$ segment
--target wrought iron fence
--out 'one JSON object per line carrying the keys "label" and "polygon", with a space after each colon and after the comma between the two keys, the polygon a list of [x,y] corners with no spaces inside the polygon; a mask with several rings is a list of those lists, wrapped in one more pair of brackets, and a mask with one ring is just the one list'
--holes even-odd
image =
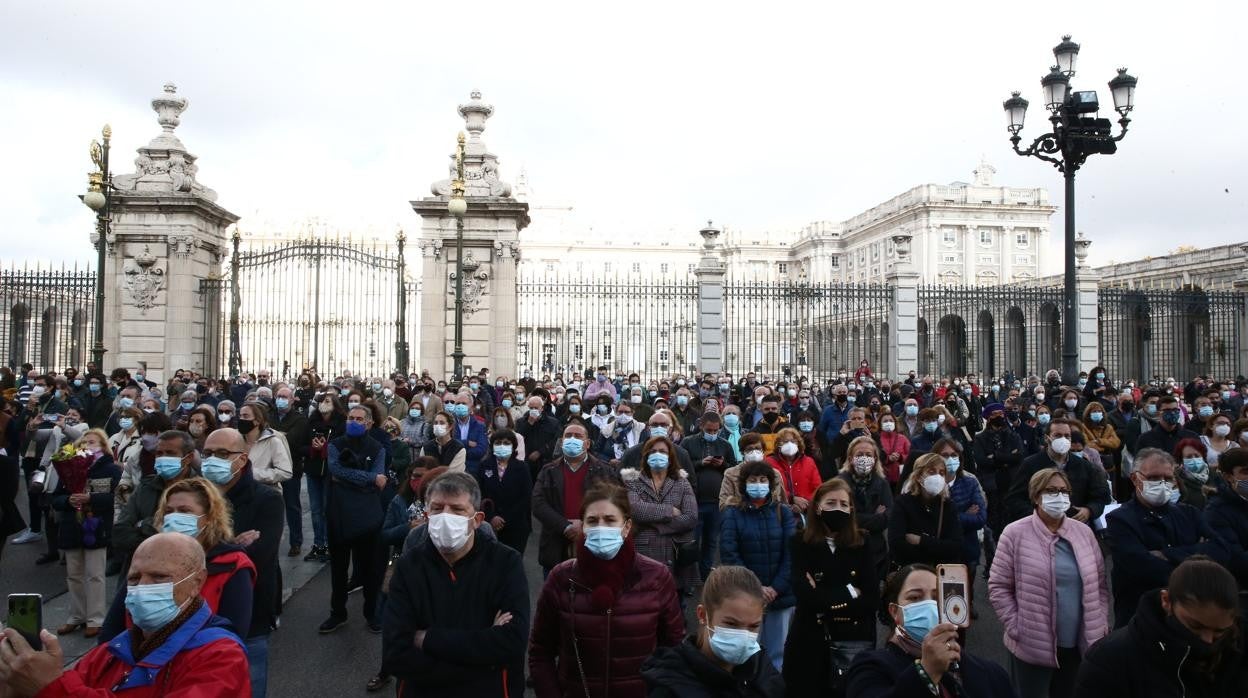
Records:
{"label": "wrought iron fence", "polygon": [[1203,374],[1223,379],[1234,378],[1248,368],[1239,365],[1241,341],[1239,323],[1245,308],[1245,295],[1234,291],[1206,291],[1191,287],[1171,290],[1114,288],[1100,288],[1098,293],[1100,353],[1110,375],[1120,380],[1133,379],[1141,382],[1172,377],[1183,380]]}
{"label": "wrought iron fence", "polygon": [[517,315],[517,376],[526,371],[538,374],[580,370],[605,364],[613,370],[634,371],[656,375],[694,370],[697,359],[697,283],[692,280],[606,280],[550,276],[530,276],[518,281]]}
{"label": "wrought iron fence", "polygon": [[750,371],[776,377],[786,374],[805,375],[817,380],[824,380],[840,371],[852,373],[862,359],[867,359],[879,371],[887,362],[889,328],[887,320],[893,289],[884,285],[831,283],[770,283],[729,279],[724,287],[725,369],[736,377]]}
{"label": "wrought iron fence", "polygon": [[1061,312],[1063,297],[1061,288],[1032,288],[1016,286],[976,286],[920,285],[918,289],[918,365],[916,369],[919,374],[1000,376],[1009,374],[1024,376],[1060,367],[1062,343]]}
{"label": "wrought iron fence", "polygon": [[7,366],[15,369],[28,361],[39,371],[61,370],[70,366],[82,369],[88,360],[94,322],[95,274],[92,270],[58,269],[14,269],[0,270],[0,346],[4,347]]}
{"label": "wrought iron fence", "polygon": [[397,249],[345,241],[316,240],[288,242],[240,253],[236,244],[228,278],[204,280],[200,287],[205,316],[204,354],[206,367],[223,375],[241,369],[251,371],[266,368],[276,377],[287,377],[309,367],[331,373],[347,370],[373,375],[385,375],[398,368],[407,368],[408,327],[418,327],[420,281],[407,279],[402,240]]}

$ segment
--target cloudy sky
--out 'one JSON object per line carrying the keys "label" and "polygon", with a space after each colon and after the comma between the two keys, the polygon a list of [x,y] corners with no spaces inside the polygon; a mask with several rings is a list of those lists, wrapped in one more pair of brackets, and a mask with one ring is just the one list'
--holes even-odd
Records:
{"label": "cloudy sky", "polygon": [[[981,2],[797,3],[676,2],[588,3],[372,3],[259,2],[159,3],[44,0],[0,4],[0,260],[88,260],[92,214],[75,199],[86,185],[87,145],[106,121],[114,127],[114,172],[130,172],[133,151],[159,132],[149,101],[170,80],[191,103],[177,133],[200,160],[200,182],[219,191],[219,203],[242,216],[244,228],[294,228],[313,218],[349,230],[389,232],[420,225],[407,200],[427,195],[431,181],[442,177],[461,121],[454,110],[475,87],[497,109],[484,136],[509,181],[523,165],[537,201],[570,205],[593,234],[622,237],[695,230],[708,218],[739,229],[794,231],[813,220],[843,220],[917,184],[967,180],[982,154],[996,166],[1002,184],[1048,187],[1060,204],[1061,176],[1049,166],[1011,153],[1000,102],[1018,88],[1034,103],[1024,136],[1040,133],[1039,80],[1052,62],[1051,49],[1067,31],[1083,46],[1075,88],[1098,90],[1105,104],[1114,67],[1127,66],[1140,80],[1132,129],[1116,156],[1094,158],[1079,177],[1079,227],[1093,239],[1093,263],[1162,254],[1180,244],[1203,246],[1248,240],[1248,169],[1241,33],[1248,11],[1242,2],[1131,3],[1084,2],[1077,18],[1046,21],[1062,4]],[[1061,212],[1053,216],[1054,259],[1060,259]]]}

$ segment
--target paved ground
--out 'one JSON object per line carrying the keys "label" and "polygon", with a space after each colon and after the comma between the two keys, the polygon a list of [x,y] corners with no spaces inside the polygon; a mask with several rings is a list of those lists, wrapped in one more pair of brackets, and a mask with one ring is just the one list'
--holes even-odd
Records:
{"label": "paved ground", "polygon": [[[324,695],[347,696],[368,695],[363,686],[380,666],[380,636],[367,632],[360,610],[362,600],[357,593],[349,601],[349,625],[333,634],[321,637],[316,629],[327,616],[330,587],[328,566],[285,557],[285,533],[281,561],[288,600],[281,621],[281,627],[271,638],[269,695],[278,698]],[[0,565],[0,597],[15,592],[37,592],[45,595],[44,625],[53,628],[64,622],[68,609],[63,567],[56,564],[35,567],[34,560],[45,550],[42,543],[17,546],[6,545]],[[1001,642],[1002,628],[988,605],[984,580],[976,579],[978,617],[969,633],[970,652],[1005,665],[1006,654]],[[531,595],[535,602],[541,583],[540,567],[536,563],[536,535],[527,549],[526,566]],[[68,660],[76,659],[92,647],[80,634],[62,640]],[[310,518],[304,513],[305,545],[311,542]],[[110,598],[115,588],[116,578],[108,578]],[[24,512],[25,494],[18,497]],[[692,602],[686,620],[692,622]],[[393,695],[385,691],[373,695]]]}

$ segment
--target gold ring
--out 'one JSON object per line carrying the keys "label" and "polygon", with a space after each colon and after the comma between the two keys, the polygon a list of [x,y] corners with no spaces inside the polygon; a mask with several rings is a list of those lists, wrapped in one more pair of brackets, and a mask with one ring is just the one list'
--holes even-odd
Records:
{"label": "gold ring", "polygon": [[951,641],[946,641],[945,645],[947,650],[951,650],[952,649],[952,645]]}

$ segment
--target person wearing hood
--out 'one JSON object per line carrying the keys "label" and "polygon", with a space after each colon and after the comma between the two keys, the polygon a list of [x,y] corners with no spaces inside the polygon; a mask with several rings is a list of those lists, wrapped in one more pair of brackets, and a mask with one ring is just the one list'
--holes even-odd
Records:
{"label": "person wearing hood", "polygon": [[1170,454],[1156,449],[1142,449],[1136,456],[1136,469],[1131,476],[1136,496],[1107,516],[1108,530],[1113,556],[1112,585],[1114,604],[1115,628],[1122,628],[1129,622],[1141,598],[1146,592],[1164,587],[1175,568],[1192,555],[1206,555],[1222,563],[1230,562],[1230,550],[1196,508],[1177,502],[1176,464]]}
{"label": "person wearing hood", "polygon": [[551,571],[538,598],[529,646],[529,668],[537,698],[566,698],[603,695],[641,698],[647,694],[640,674],[642,663],[659,648],[679,645],[686,631],[673,578],[664,565],[637,553],[632,535],[631,505],[625,489],[604,482],[587,492],[581,503],[581,537],[576,546],[576,558],[562,562]]}
{"label": "person wearing hood", "polygon": [[764,619],[765,599],[763,586],[753,572],[742,566],[723,565],[714,569],[704,583],[701,601],[696,611],[699,631],[675,647],[661,647],[642,665],[641,674],[648,688],[648,698],[780,698],[786,694],[783,679],[767,659],[757,639]]}
{"label": "person wearing hood", "polygon": [[1118,698],[1199,696],[1203,698],[1240,698],[1248,694],[1248,664],[1242,639],[1246,629],[1241,616],[1239,589],[1234,578],[1222,565],[1203,556],[1193,556],[1171,571],[1165,588],[1146,592],[1129,624],[1117,630],[1091,648],[1084,659],[1075,682],[1073,698]]}

